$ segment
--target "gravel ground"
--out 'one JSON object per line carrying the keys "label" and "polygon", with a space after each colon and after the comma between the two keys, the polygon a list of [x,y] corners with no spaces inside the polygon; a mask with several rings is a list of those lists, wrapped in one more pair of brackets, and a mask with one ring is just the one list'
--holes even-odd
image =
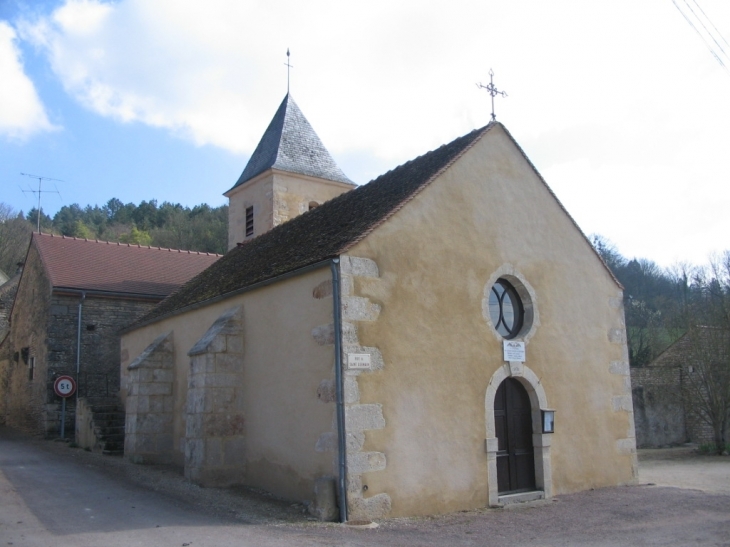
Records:
{"label": "gravel ground", "polygon": [[[160,499],[154,503],[164,510],[190,516],[183,527],[170,522],[161,527],[123,526],[119,529],[75,535],[60,534],[39,523],[28,525],[33,516],[26,514],[26,524],[7,518],[0,525],[0,546],[11,543],[16,547],[41,545],[66,546],[190,545],[194,547],[238,545],[273,546],[299,545],[354,546],[386,545],[412,547],[425,545],[534,546],[582,546],[655,545],[670,546],[705,545],[730,547],[730,494],[710,493],[730,469],[730,457],[721,458],[698,456],[689,449],[670,451],[640,452],[640,474],[642,482],[669,483],[680,479],[690,486],[680,488],[649,485],[598,489],[503,509],[482,509],[435,517],[380,520],[376,529],[360,529],[315,521],[308,516],[304,505],[283,501],[259,491],[248,489],[204,489],[186,482],[177,470],[161,466],[134,465],[119,457],[104,456],[69,447],[65,443],[29,439],[0,427],[0,439],[27,446],[27,454],[52,455],[53,461],[92,470],[134,487],[145,496]],[[707,464],[718,464],[709,478],[695,472],[707,469]],[[25,510],[18,499],[17,513]],[[700,476],[699,483],[693,483],[692,476]]]}
{"label": "gravel ground", "polygon": [[639,479],[642,484],[651,483],[658,486],[669,486],[687,489],[696,489],[708,493],[730,495],[730,456],[710,455],[699,455],[696,445],[686,445],[681,447],[660,449],[645,449],[639,450],[640,467],[639,472]]}

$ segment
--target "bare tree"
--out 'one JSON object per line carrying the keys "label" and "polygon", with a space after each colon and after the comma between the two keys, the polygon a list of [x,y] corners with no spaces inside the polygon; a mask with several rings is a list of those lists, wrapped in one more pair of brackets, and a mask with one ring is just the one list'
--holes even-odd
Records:
{"label": "bare tree", "polygon": [[686,308],[686,321],[687,331],[685,336],[688,353],[688,358],[683,379],[683,396],[687,412],[711,427],[716,450],[720,453],[727,450],[730,419],[730,251],[712,259],[709,267],[698,271],[693,279]]}

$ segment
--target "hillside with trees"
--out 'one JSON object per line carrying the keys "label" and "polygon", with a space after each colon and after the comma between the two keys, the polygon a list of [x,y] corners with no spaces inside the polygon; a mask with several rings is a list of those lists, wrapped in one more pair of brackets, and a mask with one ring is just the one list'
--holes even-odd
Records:
{"label": "hillside with trees", "polygon": [[[52,218],[42,213],[40,225],[43,232],[75,237],[205,252],[225,253],[227,246],[227,221],[228,207],[224,205],[216,208],[203,204],[191,208],[167,202],[158,205],[156,200],[143,201],[138,205],[131,203],[124,204],[118,198],[112,198],[103,206],[81,206],[74,204],[62,207]],[[38,212],[34,207],[24,216],[34,229],[38,221]]]}
{"label": "hillside with trees", "polygon": [[[682,264],[665,270],[647,258],[625,258],[608,239],[594,234],[590,241],[624,288],[624,300],[631,367],[645,366],[685,332],[693,321],[722,326],[730,327],[730,257],[728,253],[705,266]],[[212,208],[204,203],[191,208],[167,202],[158,205],[156,200],[144,201],[137,205],[112,198],[103,206],[81,206],[77,204],[62,207],[52,218],[42,213],[40,224],[43,232],[76,237],[224,254],[227,248],[227,206]],[[25,215],[0,202],[0,269],[11,275],[15,270],[16,264],[24,258],[31,232],[37,228],[38,212],[34,207]],[[717,312],[722,307],[711,298],[715,294],[728,300],[727,314]],[[703,311],[711,304],[715,307],[711,318]]]}

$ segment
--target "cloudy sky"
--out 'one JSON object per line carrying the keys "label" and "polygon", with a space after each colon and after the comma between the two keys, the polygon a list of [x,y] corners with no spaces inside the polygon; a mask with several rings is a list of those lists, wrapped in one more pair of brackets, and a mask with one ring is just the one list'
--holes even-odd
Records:
{"label": "cloudy sky", "polygon": [[364,183],[387,170],[490,121],[490,96],[475,85],[489,83],[489,69],[495,70],[495,84],[509,95],[495,98],[497,114],[586,233],[599,233],[613,241],[624,255],[649,258],[665,266],[677,261],[704,262],[710,252],[730,249],[730,182],[727,158],[730,153],[730,35],[730,3],[725,0],[513,0],[370,0],[366,2],[333,1],[153,0],[0,0],[0,201],[26,212],[34,206],[38,181],[20,172],[62,180],[45,182],[42,205],[50,215],[69,203],[104,205],[112,196],[133,203],[153,199],[189,205],[225,203],[222,193],[233,185],[287,90],[286,49],[291,48],[291,93],[343,170],[357,183]]}

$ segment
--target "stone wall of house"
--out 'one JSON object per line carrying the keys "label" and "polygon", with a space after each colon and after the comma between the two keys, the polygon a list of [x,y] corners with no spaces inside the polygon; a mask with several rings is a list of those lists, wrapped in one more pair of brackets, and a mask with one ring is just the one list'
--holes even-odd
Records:
{"label": "stone wall of house", "polygon": [[9,332],[9,316],[18,286],[20,275],[16,274],[15,276],[0,286],[0,344]]}
{"label": "stone wall of house", "polygon": [[688,388],[695,380],[702,366],[691,347],[689,338],[685,336],[671,346],[651,364],[646,367],[632,369],[632,385],[637,433],[637,439],[641,447],[649,447],[688,442],[701,444],[714,442],[714,435],[711,425],[702,418],[701,406],[690,395],[694,390]]}
{"label": "stone wall of house", "polygon": [[[11,319],[10,332],[0,348],[0,413],[7,425],[30,433],[51,436],[56,435],[60,429],[61,400],[53,391],[54,379],[60,375],[69,375],[76,378],[77,343],[81,295],[52,293],[50,281],[44,271],[36,248],[31,246],[19,285]],[[83,300],[81,312],[81,334],[80,373],[77,380],[80,395],[87,397],[114,395],[119,392],[119,330],[130,324],[153,306],[155,302],[88,296]],[[66,431],[73,433],[75,418],[75,396],[67,399],[66,416]]]}
{"label": "stone wall of house", "polygon": [[[60,402],[53,391],[53,380],[60,375],[76,376],[77,343],[79,330],[79,304],[81,304],[79,372],[77,380],[79,396],[89,398],[113,396],[119,393],[120,385],[119,369],[120,365],[119,331],[153,307],[156,302],[87,296],[82,300],[81,295],[54,294],[50,300],[50,311],[47,334],[47,380],[46,434],[52,434],[60,420]],[[67,407],[67,420],[74,424],[75,416],[71,398]]]}
{"label": "stone wall of house", "polygon": [[39,255],[35,247],[31,246],[27,256],[23,275],[19,283],[10,321],[10,330],[0,349],[0,414],[7,425],[32,434],[40,434],[46,432],[46,410],[48,389],[52,389],[52,385],[48,385],[47,362],[46,329],[49,323],[50,295],[50,282],[44,272]]}
{"label": "stone wall of house", "polygon": [[639,448],[657,447],[678,444],[686,442],[688,438],[685,420],[685,414],[681,391],[681,369],[677,366],[659,366],[653,367],[631,368],[632,393],[637,444]]}
{"label": "stone wall of house", "polygon": [[51,317],[48,330],[48,351],[49,367],[58,374],[70,374],[75,376],[76,368],[77,340],[79,324],[79,304],[82,304],[81,313],[80,360],[78,385],[80,396],[88,397],[114,395],[119,391],[119,373],[120,359],[119,342],[120,338],[119,331],[130,324],[153,307],[156,302],[88,296],[82,300],[81,295],[54,295],[51,299]]}

